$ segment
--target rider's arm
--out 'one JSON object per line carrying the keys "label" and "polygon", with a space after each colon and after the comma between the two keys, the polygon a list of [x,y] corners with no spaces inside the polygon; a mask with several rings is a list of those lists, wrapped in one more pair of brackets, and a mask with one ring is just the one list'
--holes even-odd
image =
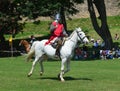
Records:
{"label": "rider's arm", "polygon": [[51,24],[50,27],[50,32],[52,33],[54,30],[55,28],[56,27]]}
{"label": "rider's arm", "polygon": [[52,33],[57,27],[57,23],[53,22],[50,26],[50,32]]}
{"label": "rider's arm", "polygon": [[68,37],[68,35],[63,27],[63,35],[66,37]]}

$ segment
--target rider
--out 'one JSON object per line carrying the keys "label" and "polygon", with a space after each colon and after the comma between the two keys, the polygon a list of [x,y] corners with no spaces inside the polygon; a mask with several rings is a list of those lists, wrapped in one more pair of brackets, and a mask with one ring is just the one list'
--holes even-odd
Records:
{"label": "rider", "polygon": [[[60,37],[64,37],[68,36],[68,35],[65,30],[64,27],[65,26],[61,23],[61,19],[60,14],[56,14],[55,21],[53,21],[50,27],[50,30],[51,34],[50,39],[44,44],[46,45],[50,43],[50,42],[56,38]],[[60,43],[59,43],[56,49],[56,55],[59,55],[58,52],[60,48],[60,44],[59,46]]]}
{"label": "rider", "polygon": [[35,39],[34,35],[31,35],[30,45],[31,44],[32,45],[35,40],[36,42],[36,37]]}

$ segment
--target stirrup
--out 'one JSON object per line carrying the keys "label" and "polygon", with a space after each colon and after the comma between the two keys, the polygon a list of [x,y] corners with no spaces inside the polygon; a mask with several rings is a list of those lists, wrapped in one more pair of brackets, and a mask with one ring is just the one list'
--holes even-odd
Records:
{"label": "stirrup", "polygon": [[51,46],[56,49],[57,44],[55,43],[51,43]]}
{"label": "stirrup", "polygon": [[55,53],[55,58],[59,58],[58,57],[60,58],[60,54],[59,53]]}
{"label": "stirrup", "polygon": [[59,58],[59,56],[57,55],[55,55],[55,58]]}

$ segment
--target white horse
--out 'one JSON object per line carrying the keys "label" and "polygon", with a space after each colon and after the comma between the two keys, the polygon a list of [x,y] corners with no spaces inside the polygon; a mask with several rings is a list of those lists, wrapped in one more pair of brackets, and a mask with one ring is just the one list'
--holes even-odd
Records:
{"label": "white horse", "polygon": [[[80,41],[82,42],[80,43],[88,43],[89,41],[86,36],[84,32],[80,29],[82,28],[76,28],[72,33],[66,40],[64,44],[61,48],[60,52],[61,66],[61,71],[58,76],[61,81],[65,81],[63,77],[64,74],[70,70],[70,60],[73,55],[74,51],[75,48],[79,40]],[[43,63],[42,65],[43,60],[43,56],[44,54],[51,58],[55,58],[55,53],[56,49],[54,49],[51,45],[47,44],[49,45],[45,45],[45,42],[48,40],[40,40],[42,41],[38,41],[34,42],[31,48],[29,54],[28,52],[27,60],[28,60],[34,55],[35,55],[35,59],[32,64],[32,67],[29,73],[28,72],[28,77],[30,77],[32,75],[34,68],[35,65],[38,60],[40,63],[40,68],[41,66],[40,73],[42,75],[44,71],[43,68]],[[64,70],[64,66],[66,62],[66,70]]]}

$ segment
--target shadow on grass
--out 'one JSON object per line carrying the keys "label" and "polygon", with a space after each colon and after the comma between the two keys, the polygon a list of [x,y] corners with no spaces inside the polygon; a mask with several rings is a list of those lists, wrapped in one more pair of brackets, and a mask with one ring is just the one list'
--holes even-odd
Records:
{"label": "shadow on grass", "polygon": [[[76,80],[81,80],[94,81],[92,79],[88,78],[76,78],[68,76],[67,76],[63,78],[67,81]],[[56,77],[42,77],[38,78],[32,78],[32,80],[39,79],[47,79],[54,80],[58,80],[59,82],[60,79]]]}

